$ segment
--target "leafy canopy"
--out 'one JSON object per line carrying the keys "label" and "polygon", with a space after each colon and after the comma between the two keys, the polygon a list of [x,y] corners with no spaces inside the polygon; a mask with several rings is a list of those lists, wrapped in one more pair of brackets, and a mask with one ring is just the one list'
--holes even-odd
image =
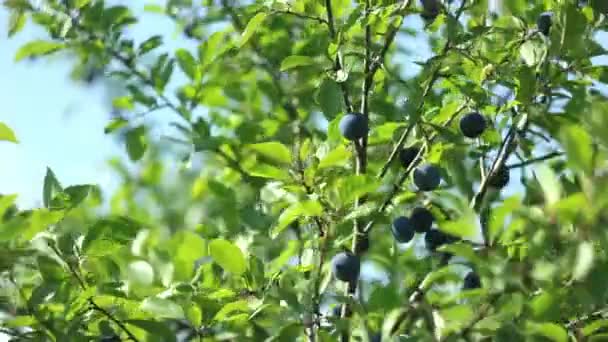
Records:
{"label": "leafy canopy", "polygon": [[[606,1],[504,0],[491,10],[488,0],[414,0],[170,1],[162,5],[91,0],[3,0],[9,13],[8,36],[18,35],[26,24],[43,28],[45,33],[22,46],[15,55],[15,63],[57,54],[73,62],[73,80],[86,83],[109,78],[119,94],[112,101],[112,116],[102,131],[123,143],[129,162],[109,161],[122,185],[114,193],[90,184],[67,184],[49,168],[42,184],[42,207],[24,210],[15,206],[16,194],[0,197],[0,331],[20,341],[91,341],[95,340],[170,341],[186,340],[281,341],[444,341],[603,340],[608,334],[608,244],[607,225],[608,71],[598,59],[608,53],[597,38],[608,29]],[[417,207],[427,208],[432,215],[409,243],[399,243],[390,231],[394,219],[405,216],[399,231],[409,234],[419,224],[411,213]],[[352,112],[366,117],[369,129],[345,140],[341,119]],[[182,39],[178,41],[145,22],[153,16],[171,22]],[[19,143],[16,133],[0,122],[0,143]],[[139,40],[129,33],[141,24],[153,33]],[[346,281],[359,272],[357,281],[342,282],[331,272],[334,267]],[[350,255],[339,265],[331,266],[334,255]],[[159,139],[151,129],[158,126],[169,134]],[[429,56],[417,57],[426,45],[431,48]]]}

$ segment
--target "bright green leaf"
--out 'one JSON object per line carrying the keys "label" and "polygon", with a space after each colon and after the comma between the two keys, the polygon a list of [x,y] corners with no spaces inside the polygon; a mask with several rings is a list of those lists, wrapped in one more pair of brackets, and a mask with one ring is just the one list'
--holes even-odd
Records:
{"label": "bright green leaf", "polygon": [[47,209],[50,206],[52,198],[58,193],[64,191],[60,183],[54,173],[51,169],[47,167],[47,171],[44,179],[43,188],[43,204]]}
{"label": "bright green leaf", "polygon": [[241,46],[245,45],[255,32],[264,20],[266,18],[267,14],[263,12],[259,12],[261,13],[256,14],[248,23],[243,32],[242,35],[240,42],[240,46]]}
{"label": "bright green leaf", "polygon": [[22,46],[17,52],[15,56],[15,61],[19,61],[25,58],[45,55],[53,53],[62,49],[66,46],[62,43],[39,40],[35,40],[28,43]]}
{"label": "bright green leaf", "polygon": [[214,261],[225,270],[237,276],[242,274],[246,271],[247,265],[246,260],[240,248],[228,241],[223,239],[214,239],[209,244],[209,252]]}
{"label": "bright green leaf", "polygon": [[154,297],[150,297],[143,300],[140,307],[144,311],[149,313],[153,315],[157,318],[164,318],[181,319],[185,317],[182,308],[177,304],[171,300]]}
{"label": "bright green leaf", "polygon": [[247,148],[251,149],[267,158],[275,160],[278,162],[287,164],[291,163],[292,159],[290,150],[286,146],[279,142],[265,142],[255,144],[247,145]]}
{"label": "bright green leaf", "polygon": [[317,63],[313,58],[308,56],[303,56],[293,55],[285,58],[282,62],[280,68],[281,71],[285,71],[296,67],[303,66],[313,65]]}
{"label": "bright green leaf", "polygon": [[19,143],[12,129],[5,124],[1,122],[0,123],[0,141],[7,141],[15,143]]}
{"label": "bright green leaf", "polygon": [[322,206],[318,201],[312,200],[308,200],[295,203],[283,211],[279,217],[277,225],[272,229],[271,234],[273,238],[277,236],[291,223],[295,220],[300,217],[307,217],[318,216],[322,214],[323,210]]}

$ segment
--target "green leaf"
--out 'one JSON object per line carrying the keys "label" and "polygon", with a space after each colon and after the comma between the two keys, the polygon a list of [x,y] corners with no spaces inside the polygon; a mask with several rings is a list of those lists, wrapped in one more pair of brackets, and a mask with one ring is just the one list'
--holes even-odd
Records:
{"label": "green leaf", "polygon": [[325,78],[327,79],[324,79],[315,95],[315,100],[320,106],[327,119],[331,120],[338,114],[342,111],[342,101],[341,90],[338,84],[334,80]]}
{"label": "green leaf", "polygon": [[36,40],[28,43],[22,46],[17,52],[15,56],[15,60],[16,62],[28,57],[32,57],[45,55],[50,54],[65,48],[65,45],[61,43],[40,40]]}
{"label": "green leaf", "polygon": [[583,328],[582,331],[585,336],[590,336],[595,332],[600,329],[608,327],[608,319],[600,319],[594,321]]}
{"label": "green leaf", "polygon": [[196,303],[189,303],[186,310],[186,317],[193,327],[194,326],[200,326],[202,323],[202,311]]}
{"label": "green leaf", "polygon": [[526,322],[525,331],[530,334],[543,336],[555,342],[568,342],[568,334],[564,328],[556,324],[550,323],[542,323]]}
{"label": "green leaf", "polygon": [[318,216],[322,214],[323,210],[322,206],[318,201],[314,200],[307,200],[292,204],[292,205],[283,211],[279,217],[277,225],[273,228],[270,235],[273,238],[277,237],[280,233],[286,229],[290,223],[300,217],[307,217]]}
{"label": "green leaf", "polygon": [[112,103],[113,107],[117,109],[132,110],[134,109],[134,100],[132,96],[123,96],[112,99]]}
{"label": "green leaf", "polygon": [[19,143],[12,129],[5,124],[1,122],[0,123],[0,141],[7,141],[15,143]]}
{"label": "green leaf", "polygon": [[104,218],[97,221],[88,229],[81,247],[85,253],[90,256],[101,256],[111,254],[117,247],[119,248],[127,244],[133,240],[142,227],[139,223],[129,218],[128,217],[116,217]]}
{"label": "green leaf", "polygon": [[92,185],[73,185],[75,186],[70,186],[66,188],[63,192],[69,196],[71,207],[75,207],[81,204],[86,198],[92,189]]}
{"label": "green leaf", "polygon": [[63,189],[60,183],[51,169],[47,167],[47,171],[44,179],[43,188],[43,203],[44,207],[49,208],[52,200],[55,195],[63,191]]}
{"label": "green leaf", "polygon": [[121,128],[128,124],[128,121],[122,118],[115,118],[107,124],[105,128],[104,127],[104,132],[105,134],[109,134],[116,130]]}
{"label": "green leaf", "polygon": [[192,80],[196,80],[200,78],[200,72],[198,72],[197,63],[193,56],[188,50],[184,49],[178,49],[176,53],[177,62],[181,70]]}
{"label": "green leaf", "polygon": [[253,176],[272,179],[279,180],[286,180],[290,179],[290,175],[286,169],[276,167],[263,163],[258,162],[253,165],[246,167],[245,170],[247,173]]}
{"label": "green leaf", "polygon": [[145,341],[156,341],[175,342],[177,341],[175,333],[167,326],[163,323],[149,320],[126,320],[125,323],[136,327],[146,331],[151,338],[158,338],[156,339],[148,339]]}
{"label": "green leaf", "polygon": [[528,40],[521,45],[520,52],[521,56],[528,66],[533,67],[538,65],[542,62],[545,57],[546,53],[546,49],[541,41],[535,40]]}
{"label": "green leaf", "polygon": [[594,251],[593,244],[589,242],[585,241],[580,243],[578,247],[576,262],[574,266],[573,275],[573,279],[577,281],[582,281],[587,276],[593,265],[594,259]]}
{"label": "green leaf", "polygon": [[575,169],[587,173],[591,173],[593,166],[593,161],[592,140],[589,134],[581,126],[573,125],[569,125],[561,129],[561,142],[568,156],[568,163]]}
{"label": "green leaf", "polygon": [[138,50],[138,55],[143,55],[150,51],[151,51],[157,48],[162,45],[163,41],[162,36],[158,35],[155,35],[147,39],[139,45]]}
{"label": "green leaf", "polygon": [[536,169],[537,178],[540,184],[545,196],[545,200],[548,205],[552,205],[558,202],[561,196],[561,185],[555,173],[549,166],[543,164],[537,166]]}
{"label": "green leaf", "polygon": [[26,15],[24,12],[20,11],[16,11],[11,13],[9,20],[9,24],[8,35],[9,39],[11,37],[22,30],[26,23],[27,19]]}
{"label": "green leaf", "polygon": [[340,145],[333,150],[327,153],[319,162],[318,169],[321,169],[338,166],[344,166],[349,162],[352,157],[352,151],[348,150],[345,145]]}
{"label": "green leaf", "polygon": [[263,12],[259,12],[261,13],[256,14],[248,23],[244,30],[243,31],[242,36],[240,41],[240,45],[241,47],[246,44],[264,20],[266,18],[267,14]]}
{"label": "green leaf", "polygon": [[223,306],[216,314],[213,319],[213,321],[217,321],[219,322],[227,320],[230,316],[230,314],[237,312],[248,312],[249,310],[248,302],[244,300],[240,300],[235,302],[229,303]]}
{"label": "green leaf", "polygon": [[147,262],[143,260],[140,260],[129,263],[127,269],[127,274],[129,283],[136,285],[149,286],[154,282],[154,270],[151,265]]}
{"label": "green leaf", "polygon": [[145,136],[145,126],[140,126],[130,130],[126,134],[126,147],[129,158],[133,161],[137,161],[142,158],[147,148],[147,144]]}
{"label": "green leaf", "polygon": [[222,239],[214,239],[209,244],[209,252],[214,261],[218,264],[225,270],[232,273],[237,276],[242,274],[246,271],[247,265],[246,260],[241,250],[237,246],[226,240]]}
{"label": "green leaf", "polygon": [[193,266],[199,258],[206,256],[207,250],[206,241],[194,232],[184,230],[176,233],[171,239],[169,243],[169,249],[173,258],[175,270],[175,279],[186,281],[192,277],[193,270]]}
{"label": "green leaf", "polygon": [[317,63],[313,58],[308,56],[303,56],[293,55],[285,58],[282,62],[280,68],[281,71],[285,71],[290,69],[293,68],[301,66],[313,65]]}
{"label": "green leaf", "polygon": [[144,11],[152,13],[163,14],[165,13],[165,9],[163,6],[156,4],[145,4],[144,7]]}
{"label": "green leaf", "polygon": [[340,203],[340,205],[345,206],[353,202],[358,198],[374,191],[379,187],[380,183],[377,178],[369,175],[349,175],[338,180],[335,185],[334,189],[338,196]]}
{"label": "green leaf", "polygon": [[4,322],[2,323],[4,324],[9,328],[26,327],[30,327],[36,324],[37,320],[32,316],[18,315],[20,316],[15,316],[11,318]]}
{"label": "green leaf", "polygon": [[153,315],[157,318],[164,318],[181,319],[185,317],[184,313],[181,306],[170,300],[156,297],[150,297],[143,300],[140,306],[142,310]]}
{"label": "green leaf", "polygon": [[291,153],[289,149],[283,144],[279,142],[265,142],[255,144],[247,145],[247,148],[251,149],[260,154],[266,157],[274,160],[278,162],[287,164],[291,163],[292,159]]}

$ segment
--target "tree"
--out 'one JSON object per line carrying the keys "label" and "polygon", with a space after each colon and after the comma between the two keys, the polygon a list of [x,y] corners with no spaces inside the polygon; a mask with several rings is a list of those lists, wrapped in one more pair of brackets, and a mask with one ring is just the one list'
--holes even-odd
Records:
{"label": "tree", "polygon": [[[117,114],[104,129],[107,134],[120,136],[135,169],[113,162],[123,182],[104,211],[104,191],[93,185],[63,185],[49,168],[43,184],[43,208],[20,210],[13,205],[16,194],[0,198],[0,229],[3,326],[2,331],[18,340],[131,340],[135,341],[218,340],[342,341],[415,340],[600,340],[606,336],[608,302],[607,207],[608,100],[605,94],[606,68],[593,60],[607,53],[595,36],[606,28],[606,8],[601,1],[503,1],[499,12],[488,12],[488,1],[334,0],[260,1],[168,1],[165,7],[146,5],[146,10],[170,18],[197,47],[164,52],[162,34],[136,42],[126,32],[140,20],[129,7],[92,0],[43,1],[37,6],[26,0],[4,0],[11,13],[9,35],[17,34],[28,20],[47,30],[49,36],[26,44],[17,52],[16,61],[61,53],[75,62],[75,71],[91,67],[124,84],[125,95],[112,100]],[[433,53],[410,79],[403,76],[412,46],[399,45],[412,35],[429,41]],[[146,116],[161,109],[172,116],[173,137],[159,141],[148,135]],[[187,159],[201,158],[200,167],[176,168],[183,155],[172,146],[186,151]],[[0,139],[17,142],[9,127],[1,125]]]}

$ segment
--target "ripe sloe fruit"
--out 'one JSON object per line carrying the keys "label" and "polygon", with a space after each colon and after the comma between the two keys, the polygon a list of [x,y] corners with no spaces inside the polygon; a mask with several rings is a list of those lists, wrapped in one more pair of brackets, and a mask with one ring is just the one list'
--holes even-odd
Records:
{"label": "ripe sloe fruit", "polygon": [[405,148],[400,152],[399,157],[400,162],[402,166],[402,167],[407,169],[414,160],[417,155],[420,149],[416,146],[411,146],[413,147],[409,147]]}
{"label": "ripe sloe fruit", "polygon": [[439,14],[440,11],[439,0],[421,0],[422,5],[423,7],[423,11],[421,15],[423,19],[428,20],[432,20],[436,18]]}
{"label": "ripe sloe fruit", "polygon": [[382,335],[379,333],[377,333],[373,335],[372,336],[370,340],[370,342],[381,342]]}
{"label": "ripe sloe fruit", "polygon": [[463,289],[468,290],[481,288],[481,282],[480,278],[475,272],[471,271],[465,276],[463,284]]}
{"label": "ripe sloe fruit", "polygon": [[368,119],[363,115],[359,113],[348,113],[341,118],[339,125],[339,129],[342,135],[347,139],[352,141],[355,140],[360,139],[367,135],[368,131]]}
{"label": "ripe sloe fruit", "polygon": [[410,218],[411,224],[416,232],[421,233],[425,233],[429,231],[432,225],[434,218],[432,214],[429,210],[424,207],[415,207],[412,211]]}
{"label": "ripe sloe fruit", "polygon": [[469,138],[475,138],[481,135],[486,128],[486,121],[484,117],[480,114],[475,112],[464,115],[461,119],[459,125],[461,131],[463,135]]}
{"label": "ripe sloe fruit", "polygon": [[414,184],[422,191],[431,191],[435,189],[439,186],[440,182],[440,173],[439,169],[435,166],[431,164],[426,164],[419,167],[414,171],[413,176]]}
{"label": "ripe sloe fruit", "polygon": [[502,167],[496,171],[494,175],[488,179],[489,185],[492,187],[500,189],[505,187],[509,182],[510,178],[509,169],[503,166],[504,167]]}
{"label": "ripe sloe fruit", "polygon": [[553,13],[551,12],[544,12],[539,15],[539,16],[537,20],[537,25],[538,29],[543,35],[548,36],[552,25],[552,19]]}
{"label": "ripe sloe fruit", "polygon": [[446,244],[452,242],[449,236],[443,232],[437,229],[432,229],[425,233],[425,245],[428,250],[434,252],[438,248]]}
{"label": "ripe sloe fruit", "polygon": [[333,258],[332,261],[332,271],[337,279],[346,282],[354,282],[358,279],[360,270],[360,261],[358,257],[350,252],[347,251],[336,254]]}
{"label": "ripe sloe fruit", "polygon": [[409,219],[403,216],[400,216],[393,221],[391,228],[394,237],[398,242],[402,243],[406,243],[412,240],[414,236],[414,228],[411,223]]}

